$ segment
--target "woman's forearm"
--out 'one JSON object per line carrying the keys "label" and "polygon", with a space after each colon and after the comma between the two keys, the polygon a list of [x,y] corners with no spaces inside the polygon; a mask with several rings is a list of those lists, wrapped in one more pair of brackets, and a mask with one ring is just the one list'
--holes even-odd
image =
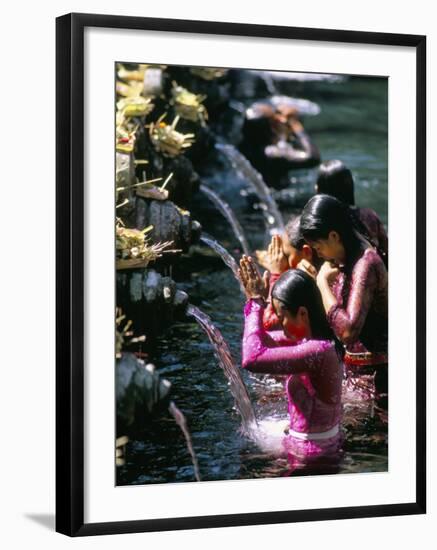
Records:
{"label": "woman's forearm", "polygon": [[323,304],[326,314],[328,314],[332,307],[336,306],[338,302],[334,294],[331,289],[327,280],[317,278],[317,285],[321,293],[322,297]]}
{"label": "woman's forearm", "polygon": [[374,297],[378,282],[378,269],[385,271],[382,261],[376,251],[369,248],[356,263],[350,276],[349,291],[345,304],[340,297],[337,299],[328,285],[326,278],[318,276],[318,284],[322,294],[322,298],[329,324],[339,340],[344,344],[349,345],[359,340],[361,331],[364,325]]}
{"label": "woman's forearm", "polygon": [[330,341],[305,340],[294,345],[290,342],[283,341],[281,345],[273,340],[264,329],[262,325],[263,305],[254,299],[246,303],[244,311],[245,317],[245,323],[242,346],[242,367],[253,372],[273,374],[291,374],[319,368],[326,349],[333,347]]}
{"label": "woman's forearm", "polygon": [[[342,310],[339,308],[337,299],[331,289],[327,280],[322,278],[321,280],[316,280],[321,293],[323,304],[328,321],[337,338],[345,344],[350,343],[350,339],[352,335],[349,325],[349,319],[346,311]],[[345,319],[346,323],[339,320],[339,314],[342,319]]]}

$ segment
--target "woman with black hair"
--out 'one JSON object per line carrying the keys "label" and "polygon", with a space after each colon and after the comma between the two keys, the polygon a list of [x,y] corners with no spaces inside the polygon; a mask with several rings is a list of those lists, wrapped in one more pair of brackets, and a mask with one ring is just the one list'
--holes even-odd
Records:
{"label": "woman with black hair", "polygon": [[289,270],[281,275],[272,289],[272,302],[283,329],[282,336],[266,331],[263,326],[263,313],[265,308],[263,283],[251,258],[244,256],[240,262],[240,272],[248,300],[244,308],[245,322],[242,350],[242,366],[252,372],[276,375],[287,375],[286,388],[289,404],[290,427],[284,440],[285,449],[296,465],[324,463],[339,459],[342,439],[340,429],[343,368],[333,334],[327,322],[319,291],[312,277],[298,269]]}
{"label": "woman with black hair", "polygon": [[318,176],[315,190],[317,194],[324,194],[332,196],[349,206],[352,213],[355,217],[358,225],[367,233],[372,243],[379,249],[386,259],[388,255],[388,240],[386,231],[381,221],[375,211],[369,208],[360,208],[355,205],[354,186],[354,181],[351,171],[339,160],[329,160],[320,164],[318,172]]}
{"label": "woman with black hair", "polygon": [[[273,236],[266,252],[262,250],[263,256],[257,250],[257,258],[259,263],[268,270],[264,275],[263,279],[266,287],[269,287],[269,298],[274,285],[282,273],[290,269],[295,269],[300,261],[304,259],[310,263],[317,269],[321,264],[316,254],[307,244],[299,232],[299,217],[295,216],[289,220],[285,228],[285,232],[282,236],[276,235]],[[280,324],[270,299],[264,313],[264,327],[268,330],[274,330],[280,328]]]}
{"label": "woman with black hair", "polygon": [[316,250],[317,254],[325,261],[317,274],[308,269],[315,278],[321,294],[328,321],[337,338],[344,344],[346,350],[345,359],[346,364],[358,366],[381,366],[375,370],[377,374],[377,390],[386,391],[386,376],[388,336],[388,274],[383,261],[378,252],[358,230],[347,206],[330,195],[316,195],[306,205],[301,215],[300,230],[307,243]]}

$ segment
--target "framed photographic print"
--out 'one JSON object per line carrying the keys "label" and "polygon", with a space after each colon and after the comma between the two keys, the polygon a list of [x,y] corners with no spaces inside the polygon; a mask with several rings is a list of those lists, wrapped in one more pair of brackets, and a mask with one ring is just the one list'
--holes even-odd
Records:
{"label": "framed photographic print", "polygon": [[425,36],[69,13],[57,19],[57,513],[57,531],[72,536],[199,528],[425,513],[425,160]]}

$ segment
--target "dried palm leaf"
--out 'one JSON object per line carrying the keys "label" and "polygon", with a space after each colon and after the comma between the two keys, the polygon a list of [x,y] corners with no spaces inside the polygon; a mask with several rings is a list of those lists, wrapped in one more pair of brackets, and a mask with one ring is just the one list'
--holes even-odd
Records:
{"label": "dried palm leaf", "polygon": [[117,95],[126,98],[132,97],[136,97],[140,96],[143,92],[144,88],[144,84],[141,82],[135,82],[135,81],[128,83],[117,81],[116,84],[116,91]]}
{"label": "dried palm leaf", "polygon": [[153,229],[153,226],[149,226],[142,230],[132,229],[124,227],[119,224],[116,227],[116,265],[117,269],[125,269],[139,267],[146,267],[150,262],[154,261],[165,252],[175,252],[179,250],[167,249],[174,243],[172,241],[150,244],[145,234]]}
{"label": "dried palm leaf", "polygon": [[220,78],[227,74],[228,70],[220,68],[196,67],[191,67],[190,72],[196,76],[208,81]]}
{"label": "dried palm leaf", "polygon": [[172,124],[168,126],[163,120],[166,115],[165,114],[160,117],[156,123],[151,123],[149,126],[149,132],[150,138],[156,150],[166,156],[173,157],[177,156],[182,153],[184,149],[190,147],[194,141],[194,134],[190,133],[184,134],[176,131],[175,128],[179,120],[179,116],[176,116]]}
{"label": "dried palm leaf", "polygon": [[151,101],[150,97],[146,98],[141,96],[134,97],[128,97],[121,99],[117,102],[117,109],[123,113],[124,117],[140,117],[145,116],[150,113],[154,109],[154,105]]}
{"label": "dried palm leaf", "polygon": [[205,107],[202,103],[206,97],[205,95],[197,95],[190,92],[186,89],[173,82],[172,95],[171,103],[174,105],[176,113],[182,118],[195,122],[199,122],[203,125],[205,125],[208,115]]}
{"label": "dried palm leaf", "polygon": [[145,72],[148,66],[149,65],[143,64],[139,64],[137,70],[129,70],[125,68],[122,64],[119,64],[117,68],[118,68],[117,73],[118,78],[127,81],[136,81],[143,82]]}
{"label": "dried palm leaf", "polygon": [[129,320],[124,323],[126,316],[122,312],[121,308],[116,308],[115,317],[115,323],[116,327],[115,334],[115,345],[116,357],[119,358],[121,357],[121,353],[124,347],[130,344],[143,342],[147,339],[144,335],[138,336],[134,336],[133,330],[130,330],[133,322]]}

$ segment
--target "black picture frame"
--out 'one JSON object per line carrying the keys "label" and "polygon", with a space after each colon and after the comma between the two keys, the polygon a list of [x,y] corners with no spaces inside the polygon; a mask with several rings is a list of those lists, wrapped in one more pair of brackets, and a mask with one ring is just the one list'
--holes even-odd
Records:
{"label": "black picture frame", "polygon": [[[77,536],[234,526],[417,514],[426,512],[426,379],[425,375],[426,353],[426,164],[426,36],[261,25],[88,14],[68,14],[56,19],[56,177],[57,181],[56,296],[56,531],[71,536]],[[84,243],[84,31],[86,27],[164,31],[221,35],[384,45],[415,48],[417,64],[416,85],[416,258],[416,347],[416,501],[394,504],[320,509],[170,518],[84,524]]]}

